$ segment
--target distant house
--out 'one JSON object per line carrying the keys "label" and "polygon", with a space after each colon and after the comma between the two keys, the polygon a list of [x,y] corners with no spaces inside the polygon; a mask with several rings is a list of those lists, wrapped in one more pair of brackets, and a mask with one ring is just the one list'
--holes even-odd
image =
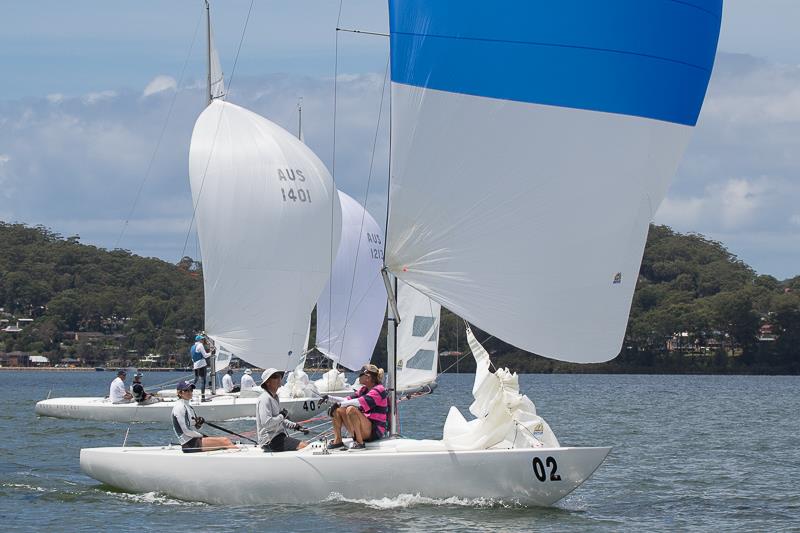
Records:
{"label": "distant house", "polygon": [[776,340],[777,336],[774,332],[773,326],[770,324],[764,324],[759,328],[758,341],[763,342],[771,342]]}
{"label": "distant house", "polygon": [[143,358],[139,359],[139,366],[152,366],[160,362],[158,361],[162,356],[158,354],[149,354]]}
{"label": "distant house", "polygon": [[33,319],[29,318],[20,318],[15,320],[17,321],[15,325],[10,324],[9,320],[5,319],[0,322],[0,326],[4,323],[8,325],[0,330],[1,331],[11,333],[17,333],[21,331],[26,326],[33,322]]}
{"label": "distant house", "polygon": [[50,363],[48,358],[44,356],[37,355],[33,355],[29,357],[29,362],[31,366],[48,366]]}

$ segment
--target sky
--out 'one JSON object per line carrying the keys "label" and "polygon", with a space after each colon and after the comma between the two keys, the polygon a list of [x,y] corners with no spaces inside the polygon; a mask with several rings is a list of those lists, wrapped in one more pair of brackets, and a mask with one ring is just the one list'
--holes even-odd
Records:
{"label": "sky", "polygon": [[[188,145],[194,121],[204,105],[205,50],[201,0],[117,2],[87,0],[71,3],[43,1],[7,3],[0,21],[0,221],[46,226],[65,236],[80,235],[82,242],[176,262],[184,255],[199,257],[196,235],[191,227],[191,200],[187,173]],[[800,274],[800,39],[796,36],[800,13],[799,0],[726,0],[716,66],[694,135],[668,194],[654,220],[682,232],[695,232],[720,242],[759,273],[783,279]],[[389,41],[383,37],[335,31],[340,8],[337,0],[254,0],[229,0],[212,2],[214,32],[228,86],[228,99],[270,118],[293,132],[297,127],[297,103],[302,98],[305,141],[332,170],[338,187],[362,202],[381,224],[385,218],[388,141],[386,99],[382,104]],[[377,32],[387,32],[386,2],[379,0],[343,0],[340,27]]]}

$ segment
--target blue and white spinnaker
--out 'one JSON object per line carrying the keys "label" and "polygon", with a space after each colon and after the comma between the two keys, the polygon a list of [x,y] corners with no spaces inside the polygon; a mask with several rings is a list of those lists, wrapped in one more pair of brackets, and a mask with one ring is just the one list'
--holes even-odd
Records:
{"label": "blue and white spinnaker", "polygon": [[621,347],[649,224],[665,194],[699,115],[714,61],[722,9],[722,0],[618,0],[613,2],[562,0],[558,2],[450,0],[390,0],[392,123],[390,206],[385,263],[392,273],[478,327],[522,349],[566,361],[597,362],[615,358]]}

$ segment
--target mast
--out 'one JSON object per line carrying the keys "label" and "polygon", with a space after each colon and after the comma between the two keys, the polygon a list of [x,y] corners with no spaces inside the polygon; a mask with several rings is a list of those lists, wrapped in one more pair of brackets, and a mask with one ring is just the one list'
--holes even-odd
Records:
{"label": "mast", "polygon": [[210,105],[213,99],[212,90],[212,76],[211,55],[212,51],[211,34],[210,11],[210,6],[208,0],[205,0],[207,35],[207,105]]}
{"label": "mast", "polygon": [[[208,0],[205,0],[207,39],[207,105],[211,104],[213,99],[212,92],[212,69],[211,62],[212,44],[210,16],[210,5]],[[210,359],[210,367],[211,395],[214,395],[216,391],[216,360],[217,354],[215,353]]]}
{"label": "mast", "polygon": [[298,97],[298,102],[297,106],[298,112],[298,140],[304,141],[303,137],[302,120],[302,106],[303,96]]}
{"label": "mast", "polygon": [[397,419],[396,352],[397,343],[396,340],[397,325],[400,321],[399,315],[396,302],[397,286],[397,281],[396,277],[391,277],[388,271],[385,267],[381,272],[387,292],[388,299],[387,316],[387,357],[388,383],[389,429],[389,436],[397,436]]}

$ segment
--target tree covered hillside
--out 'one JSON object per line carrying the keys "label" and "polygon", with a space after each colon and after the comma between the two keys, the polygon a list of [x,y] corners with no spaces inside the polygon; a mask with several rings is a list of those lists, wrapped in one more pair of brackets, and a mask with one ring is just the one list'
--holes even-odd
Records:
{"label": "tree covered hillside", "polygon": [[[719,244],[696,234],[682,235],[665,226],[651,226],[622,351],[614,361],[599,365],[571,365],[527,354],[485,334],[479,335],[498,363],[519,371],[622,372],[735,372],[800,373],[800,276],[782,282],[768,275],[759,275]],[[44,228],[0,223],[0,320],[0,330],[20,319],[34,319],[15,333],[0,332],[0,353],[19,351],[50,356],[54,363],[64,357],[77,357],[89,364],[100,364],[111,359],[135,360],[150,352],[172,356],[174,361],[185,364],[186,349],[195,331],[203,328],[202,272],[199,264],[186,257],[176,266],[157,259],[142,258],[122,250],[108,251],[79,243],[77,237],[64,238]],[[459,318],[443,310],[439,351],[465,351],[464,327]],[[443,367],[457,363],[463,371],[473,367],[471,357],[443,357]],[[385,359],[385,330],[373,356],[378,363]]]}
{"label": "tree covered hillside", "polygon": [[[51,355],[81,357],[85,362],[98,363],[109,358],[125,357],[128,353],[140,355],[150,352],[168,353],[186,345],[187,339],[202,326],[202,279],[197,265],[187,258],[176,266],[157,259],[138,257],[125,250],[108,251],[79,243],[78,237],[65,238],[42,227],[31,228],[20,224],[0,224],[0,305],[9,324],[20,318],[35,318],[17,334],[0,333],[0,351],[20,350]],[[89,336],[75,333],[90,332],[103,335]]]}

